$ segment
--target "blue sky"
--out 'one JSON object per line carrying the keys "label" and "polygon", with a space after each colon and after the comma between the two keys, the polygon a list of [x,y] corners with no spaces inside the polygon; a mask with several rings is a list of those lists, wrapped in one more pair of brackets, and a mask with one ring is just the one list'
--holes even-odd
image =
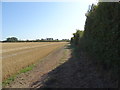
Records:
{"label": "blue sky", "polygon": [[2,5],[2,40],[4,40],[8,37],[10,37],[14,36],[18,38],[19,39],[25,40],[28,39],[30,40],[35,39],[47,38],[62,39],[69,39],[72,37],[72,33],[76,32],[76,29],[84,30],[84,26],[86,18],[85,15],[88,9],[88,6],[93,2],[88,2],[84,0],[85,1],[79,2],[3,2]]}

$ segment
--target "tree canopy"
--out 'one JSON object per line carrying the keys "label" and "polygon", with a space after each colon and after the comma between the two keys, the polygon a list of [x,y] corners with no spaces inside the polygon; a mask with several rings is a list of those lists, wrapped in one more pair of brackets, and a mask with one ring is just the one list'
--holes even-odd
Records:
{"label": "tree canopy", "polygon": [[86,20],[85,24],[84,33],[81,39],[79,41],[79,36],[80,38],[78,31],[72,35],[74,35],[75,36],[71,38],[71,42],[77,47],[78,47],[80,51],[81,49],[85,51],[95,58],[96,58],[96,61],[94,61],[98,64],[101,64],[104,69],[107,70],[112,70],[116,76],[118,74],[120,63],[120,57],[118,53],[120,52],[119,45],[120,47],[120,30],[118,29],[120,25],[120,11],[119,13],[120,7],[120,3],[118,2],[109,2],[105,3],[103,2],[99,2],[98,5],[91,4],[93,5],[89,8],[87,13],[86,14]]}
{"label": "tree canopy", "polygon": [[19,40],[15,37],[10,37],[5,40],[8,42],[17,42]]}

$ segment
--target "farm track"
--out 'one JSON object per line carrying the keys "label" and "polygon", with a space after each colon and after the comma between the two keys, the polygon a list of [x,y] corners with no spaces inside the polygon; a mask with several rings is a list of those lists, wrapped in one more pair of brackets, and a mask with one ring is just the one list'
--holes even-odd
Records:
{"label": "farm track", "polygon": [[28,88],[32,86],[33,82],[35,82],[41,78],[42,78],[42,76],[46,74],[58,66],[59,66],[60,62],[60,61],[63,57],[65,53],[65,49],[64,49],[65,47],[63,46],[55,50],[46,57],[39,61],[37,65],[35,66],[33,70],[26,73],[23,73],[17,76],[18,77],[14,80],[16,81],[14,81],[9,85],[5,87],[8,88],[19,88],[17,87],[22,88]]}
{"label": "farm track", "polygon": [[50,53],[56,49],[61,47],[65,45],[66,44],[68,43],[60,42],[54,42],[56,43],[52,42],[48,43],[49,42],[45,43],[47,42],[41,43],[41,42],[39,43],[3,43],[2,48],[3,49],[2,56],[2,61],[3,69],[2,67],[3,73],[2,72],[3,77],[2,78],[3,80],[16,73],[23,68],[27,66],[35,63],[39,60],[46,56]]}
{"label": "farm track", "polygon": [[61,65],[54,69],[50,72],[46,74],[45,74],[35,82],[32,83],[30,87],[35,88],[118,88],[118,82],[111,79],[107,73],[103,71],[98,71],[95,64],[92,61],[85,53],[86,52],[81,51],[78,58],[68,45],[66,48],[64,48],[66,51],[66,53],[63,59],[61,60],[60,61]]}
{"label": "farm track", "polygon": [[55,88],[117,88],[117,83],[114,81],[113,81],[106,76],[100,72],[96,71],[96,68],[93,62],[87,57],[86,58],[86,54],[82,52],[80,53],[80,57],[75,57],[72,51],[69,47],[70,46],[64,46],[66,47],[62,47],[58,49],[57,49],[51,53],[46,57],[41,60],[41,62],[39,62],[33,70],[26,73],[21,74],[9,85],[5,87],[8,88],[52,88],[50,87]]}

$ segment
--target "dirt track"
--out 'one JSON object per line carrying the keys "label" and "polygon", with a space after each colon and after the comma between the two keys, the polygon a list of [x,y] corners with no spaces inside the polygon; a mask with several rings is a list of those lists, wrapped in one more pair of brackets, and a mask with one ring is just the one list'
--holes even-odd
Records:
{"label": "dirt track", "polygon": [[40,78],[30,86],[33,88],[117,88],[118,86],[118,82],[114,81],[109,78],[109,76],[105,75],[99,71],[97,71],[95,64],[89,59],[85,53],[81,52],[79,57],[76,57],[69,47],[66,47],[66,58],[65,56],[61,62],[64,61],[63,65],[62,63],[61,65],[50,72],[42,76],[44,77]]}
{"label": "dirt track", "polygon": [[114,82],[116,81],[113,81],[101,74],[100,72],[96,71],[96,67],[95,66],[86,56],[82,51],[80,54],[80,58],[75,57],[71,51],[71,49],[70,48],[66,46],[67,47],[63,47],[59,49],[58,49],[50,54],[46,57],[39,63],[38,64],[33,70],[28,72],[24,74],[19,75],[15,81],[13,82],[8,86],[5,87],[18,88],[38,88],[43,88],[47,87],[52,88],[50,87],[57,88],[118,88],[117,83]]}
{"label": "dirt track", "polygon": [[49,72],[54,69],[54,68],[60,64],[60,59],[62,59],[62,56],[63,58],[65,51],[63,46],[62,48],[60,48],[56,50],[51,53],[46,57],[41,60],[33,70],[28,72],[24,74],[24,73],[17,76],[18,77],[14,80],[16,81],[14,81],[9,85],[5,87],[18,88],[18,87],[21,88],[26,88],[30,87],[32,83],[36,81],[40,78],[41,78],[41,76]]}
{"label": "dirt track", "polygon": [[2,43],[3,47],[2,48],[3,53],[2,51],[2,63],[3,67],[2,68],[3,72],[2,75],[2,79],[4,80],[12,75],[17,73],[18,72],[23,68],[27,67],[27,66],[35,63],[44,57],[45,57],[50,53],[56,49],[62,47],[66,44],[68,43],[65,42],[33,42],[29,43]]}

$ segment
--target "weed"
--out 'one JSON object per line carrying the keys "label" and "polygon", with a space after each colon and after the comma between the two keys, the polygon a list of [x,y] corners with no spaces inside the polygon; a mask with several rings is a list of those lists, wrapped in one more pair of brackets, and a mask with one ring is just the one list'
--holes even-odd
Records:
{"label": "weed", "polygon": [[3,87],[9,84],[10,84],[10,82],[14,81],[17,76],[18,75],[22,73],[25,73],[32,70],[35,66],[35,64],[33,64],[29,66],[25,68],[24,68],[14,75],[13,75],[2,82],[2,85]]}

